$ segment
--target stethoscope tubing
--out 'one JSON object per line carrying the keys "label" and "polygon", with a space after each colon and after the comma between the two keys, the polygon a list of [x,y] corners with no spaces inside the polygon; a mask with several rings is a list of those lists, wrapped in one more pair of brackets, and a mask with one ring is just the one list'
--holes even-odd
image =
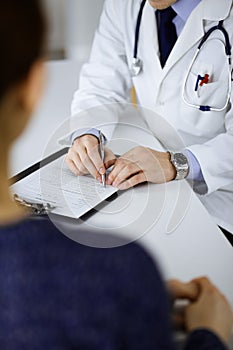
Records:
{"label": "stethoscope tubing", "polygon": [[136,27],[135,31],[135,35],[134,50],[133,58],[136,59],[137,59],[138,45],[139,41],[139,37],[141,22],[143,11],[146,1],[147,0],[143,0],[141,3],[137,19]]}

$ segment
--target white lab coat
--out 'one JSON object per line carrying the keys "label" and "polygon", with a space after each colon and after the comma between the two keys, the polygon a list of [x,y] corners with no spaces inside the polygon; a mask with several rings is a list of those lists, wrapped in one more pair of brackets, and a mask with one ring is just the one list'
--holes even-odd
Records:
{"label": "white lab coat", "polygon": [[[132,61],[136,21],[141,0],[106,0],[99,27],[96,33],[90,60],[82,69],[79,89],[75,94],[72,106],[72,115],[80,111],[98,105],[111,102],[129,102],[129,91],[133,84],[136,90],[138,104],[155,111],[175,127],[182,138],[186,147],[191,150],[199,161],[206,184],[209,192],[201,199],[215,219],[216,223],[233,232],[233,111],[230,105],[222,112],[203,112],[188,106],[184,103],[181,93],[185,75],[198,44],[204,33],[220,20],[224,20],[224,26],[228,31],[231,43],[233,43],[233,13],[231,0],[202,0],[190,16],[169,57],[163,70],[160,65],[156,23],[154,10],[147,1],[143,12],[138,49],[138,56],[143,60],[143,72],[132,79],[130,73],[130,69]],[[225,104],[227,93],[227,63],[224,48],[220,39],[224,42],[222,34],[218,32],[214,32],[208,42],[201,51],[188,78],[185,96],[189,102],[197,104],[207,104],[214,107],[220,107]],[[210,74],[210,83],[202,87],[198,96],[194,89],[197,74]],[[95,126],[95,115],[91,114],[86,117],[86,123],[91,127]],[[112,127],[108,127],[103,130],[107,137],[111,137]],[[109,113],[109,121],[115,121],[114,116]],[[218,37],[220,40],[211,40]]]}

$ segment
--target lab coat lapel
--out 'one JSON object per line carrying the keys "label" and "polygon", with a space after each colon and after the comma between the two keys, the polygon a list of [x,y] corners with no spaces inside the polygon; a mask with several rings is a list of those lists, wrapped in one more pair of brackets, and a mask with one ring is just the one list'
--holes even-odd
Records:
{"label": "lab coat lapel", "polygon": [[198,7],[193,11],[190,16],[169,57],[163,71],[162,78],[163,79],[171,68],[203,37],[205,31],[203,19],[210,21],[216,22],[227,17],[230,11],[232,4],[232,0],[202,0]]}
{"label": "lab coat lapel", "polygon": [[[143,63],[143,73],[136,78],[137,83],[142,87],[142,93],[146,101],[155,101],[158,91],[159,83],[161,79],[162,75],[162,68],[160,64],[159,53],[158,39],[156,21],[155,15],[155,11],[147,1],[144,8],[140,31],[138,50],[138,57],[142,59]],[[144,86],[148,86],[148,88],[145,92]]]}
{"label": "lab coat lapel", "polygon": [[203,37],[204,33],[204,28],[203,21],[200,15],[199,11],[194,11],[190,16],[189,20],[186,24],[181,34],[178,38],[176,43],[171,53],[168,58],[164,71],[166,74],[166,71],[172,67],[175,63],[181,59],[185,53],[189,51],[191,47],[192,47]]}

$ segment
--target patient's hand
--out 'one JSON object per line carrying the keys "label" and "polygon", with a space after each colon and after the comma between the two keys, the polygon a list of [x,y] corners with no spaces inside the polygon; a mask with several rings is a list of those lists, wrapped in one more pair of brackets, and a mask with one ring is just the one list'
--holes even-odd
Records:
{"label": "patient's hand", "polygon": [[203,277],[192,280],[190,283],[184,283],[174,280],[168,282],[168,288],[174,299],[174,300],[181,299],[187,299],[190,303],[185,307],[182,321],[187,330],[191,332],[197,329],[208,329],[220,337],[224,342],[228,342],[231,334],[233,323],[233,314],[232,309],[225,297],[207,278]]}

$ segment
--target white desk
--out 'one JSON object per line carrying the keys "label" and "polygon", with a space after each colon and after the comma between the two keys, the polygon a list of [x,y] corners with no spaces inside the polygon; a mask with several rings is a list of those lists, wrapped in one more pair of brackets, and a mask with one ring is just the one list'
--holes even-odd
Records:
{"label": "white desk", "polygon": [[[80,226],[100,228],[101,231],[112,232],[135,239],[147,249],[153,256],[158,259],[166,277],[173,277],[188,280],[199,275],[207,275],[216,283],[227,296],[233,305],[233,281],[232,277],[233,255],[233,249],[223,236],[186,182],[175,182],[163,185],[144,185],[125,192],[117,199]],[[16,173],[40,159],[44,148],[52,132],[69,114],[69,107],[73,92],[76,86],[77,78],[80,67],[75,62],[57,62],[48,64],[49,72],[49,82],[45,97],[33,121],[23,136],[14,147],[12,155],[12,173]],[[179,209],[174,219],[181,218],[179,225],[170,221],[174,208]],[[126,132],[128,138],[129,134],[125,127],[119,128],[115,136],[123,137]],[[151,140],[143,135],[141,140],[138,132],[137,141],[145,144],[145,138],[149,143]],[[121,152],[121,143],[113,145],[116,152]],[[179,193],[182,200],[176,206],[176,200]],[[59,146],[54,145],[54,150]],[[171,230],[170,234],[166,233]]]}
{"label": "white desk", "polygon": [[[120,236],[142,244],[145,248],[160,264],[165,278],[179,278],[187,281],[195,277],[207,275],[227,295],[233,306],[233,281],[232,277],[233,255],[233,248],[225,238],[186,181],[180,182],[176,181],[161,185],[150,184],[141,186],[122,192],[119,197],[87,220],[80,226],[98,229],[102,232],[114,232]],[[139,127],[138,131],[130,126],[120,125],[114,136],[118,142],[113,142],[113,148],[116,153],[123,153],[125,146],[123,140],[127,139],[127,147],[131,148],[130,141],[134,147],[136,138],[137,143],[156,147],[157,143],[152,136]]]}

